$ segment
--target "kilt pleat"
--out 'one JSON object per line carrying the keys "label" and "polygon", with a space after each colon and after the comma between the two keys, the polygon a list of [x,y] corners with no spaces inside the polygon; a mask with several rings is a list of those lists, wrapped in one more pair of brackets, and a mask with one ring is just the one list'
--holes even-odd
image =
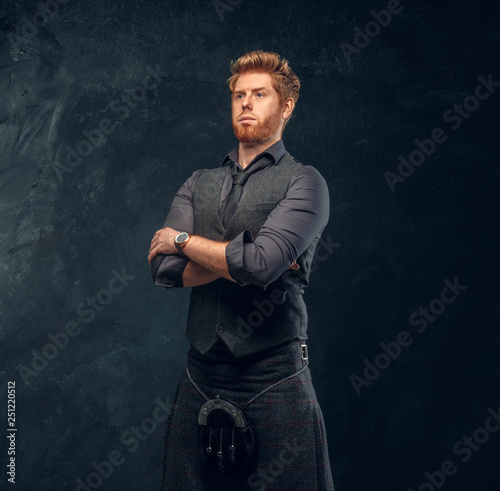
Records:
{"label": "kilt pleat", "polygon": [[[178,384],[172,409],[166,422],[161,491],[334,491],[324,419],[312,382],[310,370],[307,366],[301,373],[269,390],[247,406],[244,410],[255,433],[258,449],[258,455],[255,467],[244,473],[231,476],[219,476],[204,464],[198,452],[198,414],[205,401],[184,372]],[[302,368],[306,362],[301,357],[300,340],[294,340],[239,359],[232,354],[224,343],[220,340],[203,356],[191,345],[188,352],[187,365],[192,378],[210,400],[217,394],[242,406],[265,388],[292,374]]]}

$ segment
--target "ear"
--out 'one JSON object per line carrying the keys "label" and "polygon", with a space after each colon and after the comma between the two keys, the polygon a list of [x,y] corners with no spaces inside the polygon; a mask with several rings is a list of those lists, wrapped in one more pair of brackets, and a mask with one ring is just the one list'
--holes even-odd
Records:
{"label": "ear", "polygon": [[285,101],[283,110],[282,115],[283,119],[285,119],[285,120],[290,116],[293,111],[295,104],[293,98],[290,97]]}

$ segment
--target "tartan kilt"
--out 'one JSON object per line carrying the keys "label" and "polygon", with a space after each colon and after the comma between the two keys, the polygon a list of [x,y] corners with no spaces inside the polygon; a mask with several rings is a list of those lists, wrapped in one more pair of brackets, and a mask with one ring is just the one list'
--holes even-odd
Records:
{"label": "tartan kilt", "polygon": [[[245,473],[229,476],[220,476],[205,465],[198,451],[198,414],[206,399],[196,390],[184,371],[178,384],[174,402],[166,424],[163,452],[161,490],[166,491],[272,491],[334,491],[324,419],[312,382],[308,366],[301,373],[272,388],[247,406],[244,410],[255,433],[258,452],[256,465]],[[303,341],[296,339],[251,355],[236,358],[221,339],[203,356],[191,344],[188,353],[187,365],[193,380],[210,400],[217,394],[242,406],[265,388],[294,373],[307,363],[302,359],[300,345]]]}

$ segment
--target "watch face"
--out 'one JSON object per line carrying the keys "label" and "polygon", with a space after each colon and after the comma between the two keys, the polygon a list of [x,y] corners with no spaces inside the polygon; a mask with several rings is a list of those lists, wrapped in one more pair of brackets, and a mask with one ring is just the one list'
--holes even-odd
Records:
{"label": "watch face", "polygon": [[188,239],[189,236],[188,233],[184,232],[182,232],[177,235],[175,240],[176,242],[176,243],[180,244],[184,242]]}

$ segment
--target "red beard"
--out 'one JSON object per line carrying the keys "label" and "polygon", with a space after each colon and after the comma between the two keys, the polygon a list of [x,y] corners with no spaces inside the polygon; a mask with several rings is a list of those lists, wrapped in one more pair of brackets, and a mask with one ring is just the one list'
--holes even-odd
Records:
{"label": "red beard", "polygon": [[262,122],[258,120],[247,125],[242,125],[239,123],[233,123],[233,130],[238,140],[245,143],[260,143],[266,140],[270,136],[278,130],[282,120],[281,118],[282,108]]}

